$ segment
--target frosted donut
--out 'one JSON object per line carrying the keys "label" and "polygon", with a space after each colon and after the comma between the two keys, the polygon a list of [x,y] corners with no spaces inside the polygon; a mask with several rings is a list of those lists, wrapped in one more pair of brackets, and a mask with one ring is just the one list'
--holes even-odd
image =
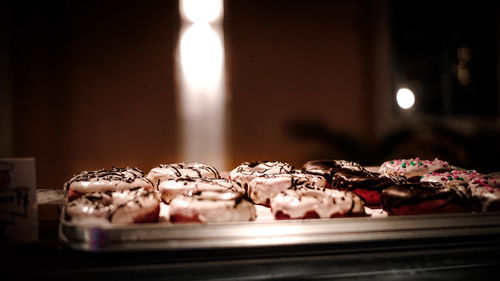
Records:
{"label": "frosted donut", "polygon": [[335,173],[332,178],[331,183],[332,187],[341,190],[347,190],[353,192],[362,198],[367,206],[380,206],[380,197],[381,193],[384,189],[396,184],[406,183],[406,178],[402,176],[376,173],[364,170],[360,172],[352,173],[340,171]]}
{"label": "frosted donut", "polygon": [[153,222],[158,221],[160,206],[160,201],[156,192],[140,188],[128,190],[87,193],[68,203],[66,213],[72,222],[97,221],[108,223],[119,224],[127,224]]}
{"label": "frosted donut", "polygon": [[238,192],[245,195],[245,191],[240,184],[234,181],[227,179],[213,179],[191,178],[184,177],[182,178],[178,178],[165,181],[162,181],[158,187],[158,190],[164,203],[168,203],[176,196],[183,193],[199,191],[231,191]]}
{"label": "frosted donut", "polygon": [[481,177],[473,179],[469,182],[469,190],[472,196],[478,201],[480,206],[479,209],[484,212],[493,211],[500,211],[500,177]]}
{"label": "frosted donut", "polygon": [[422,176],[420,180],[422,182],[433,182],[440,183],[444,185],[452,185],[457,184],[467,186],[470,181],[475,178],[482,177],[486,176],[473,170],[452,170],[452,171],[440,173],[436,172],[429,173]]}
{"label": "frosted donut", "polygon": [[314,189],[322,189],[327,188],[327,182],[325,178],[318,175],[298,173],[291,173],[289,174],[282,174],[264,175],[259,177],[255,177],[248,185],[248,190],[247,192],[250,199],[256,204],[269,206],[270,199],[282,191],[290,189],[295,189],[304,187]]}
{"label": "frosted donut", "polygon": [[162,164],[154,168],[148,173],[147,178],[153,183],[155,187],[158,187],[161,181],[184,177],[199,178],[220,178],[219,173],[215,167],[206,164],[196,163],[179,163],[175,164]]}
{"label": "frosted donut", "polygon": [[253,204],[243,198],[242,194],[238,192],[228,191],[197,191],[193,193],[179,195],[172,199],[170,203],[170,222],[199,222],[203,223],[216,222],[245,221],[250,221],[255,220],[256,216],[255,208]]}
{"label": "frosted donut", "polygon": [[464,186],[456,183],[445,185],[440,183],[426,182],[413,182],[405,184],[395,185],[385,189],[381,195],[381,201],[384,210],[393,215],[409,215],[458,212],[472,211],[472,200]]}
{"label": "frosted donut", "polygon": [[251,180],[255,178],[263,175],[278,174],[286,174],[292,172],[295,168],[287,163],[281,162],[258,161],[256,162],[246,162],[233,169],[229,174],[229,178],[238,182],[246,189]]}
{"label": "frosted donut", "polygon": [[113,168],[109,170],[84,171],[76,175],[67,182],[65,183],[64,187],[68,194],[68,200],[72,200],[81,196],[82,194],[95,192],[120,191],[138,188],[143,188],[147,190],[154,190],[152,183],[145,177],[143,172],[136,168]]}
{"label": "frosted donut", "polygon": [[352,192],[326,189],[327,190],[316,190],[305,188],[301,188],[296,190],[287,190],[280,193],[273,197],[270,202],[271,210],[276,219],[298,219],[321,218],[328,218],[354,216],[361,216],[365,215],[363,200]]}
{"label": "frosted donut", "polygon": [[320,175],[324,177],[330,182],[334,174],[341,171],[346,172],[351,174],[355,173],[356,174],[361,173],[366,171],[361,165],[355,162],[344,160],[313,160],[305,163],[302,167],[302,172],[307,173],[313,174]]}
{"label": "frosted donut", "polygon": [[379,169],[379,173],[384,174],[389,174],[404,175],[409,179],[415,177],[420,177],[426,174],[434,172],[442,172],[452,170],[448,162],[440,160],[437,157],[433,160],[422,160],[418,158],[404,159],[398,159],[387,161],[382,164]]}

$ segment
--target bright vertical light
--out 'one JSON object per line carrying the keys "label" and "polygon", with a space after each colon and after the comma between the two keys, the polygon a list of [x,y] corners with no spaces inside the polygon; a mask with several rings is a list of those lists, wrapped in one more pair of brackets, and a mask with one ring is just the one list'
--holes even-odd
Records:
{"label": "bright vertical light", "polygon": [[220,79],[223,62],[223,50],[221,38],[209,24],[197,23],[191,26],[182,34],[180,44],[180,53],[182,69],[189,86],[199,90],[203,88],[208,90],[216,86]]}
{"label": "bright vertical light", "polygon": [[402,88],[397,91],[396,99],[399,106],[404,109],[408,109],[412,107],[414,105],[415,99],[414,93],[410,90],[406,88]]}
{"label": "bright vertical light", "polygon": [[182,154],[183,161],[190,162],[201,162],[213,165],[224,170],[225,153],[224,149],[225,127],[225,77],[224,54],[222,28],[219,20],[222,14],[222,1],[210,1],[181,0],[180,5],[183,18],[178,49],[179,103],[182,135],[181,133]]}
{"label": "bright vertical light", "polygon": [[222,0],[181,0],[180,5],[180,9],[182,18],[189,21],[196,23],[202,22],[205,23],[209,23],[214,22],[218,20],[222,17],[223,9]]}

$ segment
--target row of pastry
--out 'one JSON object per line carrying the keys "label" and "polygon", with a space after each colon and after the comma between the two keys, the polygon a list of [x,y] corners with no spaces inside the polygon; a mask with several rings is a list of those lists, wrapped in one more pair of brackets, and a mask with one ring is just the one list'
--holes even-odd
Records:
{"label": "row of pastry", "polygon": [[156,222],[162,217],[174,223],[183,222],[255,221],[256,216],[255,205],[261,205],[269,208],[276,219],[296,219],[365,216],[365,206],[382,208],[392,215],[476,211],[494,211],[499,210],[500,180],[477,172],[453,169],[447,162],[438,159],[428,160],[416,158],[392,160],[383,163],[377,172],[367,170],[358,163],[341,160],[316,160],[305,163],[300,170],[286,163],[269,161],[246,162],[233,169],[226,177],[221,177],[216,168],[209,165],[197,163],[160,165],[154,168],[146,175],[141,170],[130,168],[115,168],[108,170],[84,171],[76,175],[63,185],[68,195],[66,214],[68,220],[122,224]]}

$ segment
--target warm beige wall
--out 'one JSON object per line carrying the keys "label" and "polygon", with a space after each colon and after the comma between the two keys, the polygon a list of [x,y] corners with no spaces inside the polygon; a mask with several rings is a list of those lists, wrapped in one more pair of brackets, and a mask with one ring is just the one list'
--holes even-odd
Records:
{"label": "warm beige wall", "polygon": [[[14,156],[34,156],[37,160],[39,187],[58,187],[73,174],[83,169],[108,168],[112,166],[136,166],[146,171],[160,163],[181,161],[178,147],[174,56],[179,24],[176,1],[153,1],[130,3],[119,1],[59,1],[48,6],[40,5],[29,8],[13,7],[12,40],[14,115]],[[370,119],[367,102],[369,64],[366,7],[358,1],[314,1],[304,6],[304,1],[286,1],[279,4],[271,1],[226,1],[225,30],[228,91],[228,157],[229,168],[243,161],[263,159],[289,161],[297,165],[321,151],[332,151],[323,143],[295,138],[285,128],[294,120],[320,120],[330,131],[362,137],[369,133]]]}

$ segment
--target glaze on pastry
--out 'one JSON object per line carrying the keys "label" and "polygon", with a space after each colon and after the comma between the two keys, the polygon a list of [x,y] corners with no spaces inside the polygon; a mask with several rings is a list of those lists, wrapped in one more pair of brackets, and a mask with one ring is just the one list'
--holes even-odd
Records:
{"label": "glaze on pastry", "polygon": [[144,173],[140,170],[136,168],[113,168],[109,170],[84,171],[76,175],[67,182],[65,183],[64,188],[68,193],[68,200],[70,201],[79,197],[84,194],[95,192],[120,191],[138,188],[143,188],[147,190],[153,190],[153,183],[144,177]]}
{"label": "glaze on pastry", "polygon": [[282,174],[291,173],[295,168],[287,163],[281,162],[258,161],[256,162],[246,162],[233,169],[229,174],[229,178],[238,182],[246,189],[251,180],[255,178],[263,175],[278,174]]}
{"label": "glaze on pastry", "polygon": [[205,191],[198,191],[191,193],[179,195],[173,198],[170,203],[170,220],[175,223],[182,222],[199,222],[203,223],[216,222],[245,221],[250,221],[255,220],[256,214],[254,205],[245,199],[241,193],[232,191],[223,191],[207,190]]}
{"label": "glaze on pastry", "polygon": [[281,192],[271,199],[270,205],[272,212],[276,219],[296,219],[327,218],[355,216],[361,216],[365,215],[364,206],[363,202],[360,197],[351,192],[327,189],[323,190],[318,190],[306,188],[301,188],[294,190],[288,190]]}
{"label": "glaze on pastry", "polygon": [[158,187],[158,190],[161,196],[163,202],[168,203],[176,196],[184,193],[200,191],[231,191],[238,192],[245,195],[245,191],[240,184],[234,181],[227,179],[219,178],[221,179],[213,179],[195,178],[183,177],[181,178],[172,179],[170,180],[162,181]]}
{"label": "glaze on pastry", "polygon": [[248,185],[248,197],[256,204],[269,206],[270,199],[282,191],[290,189],[304,188],[317,189],[324,189],[329,187],[325,178],[321,176],[317,175],[301,173],[291,173],[289,174],[283,174],[265,175],[253,178]]}
{"label": "glaze on pastry", "polygon": [[206,164],[196,163],[179,163],[175,164],[162,164],[154,168],[148,173],[147,178],[153,183],[155,187],[158,187],[161,181],[184,177],[199,178],[220,178],[219,173],[215,167]]}
{"label": "glaze on pastry", "polygon": [[451,167],[448,162],[440,160],[437,157],[433,160],[423,160],[417,157],[418,158],[404,159],[398,159],[387,161],[382,164],[379,169],[379,173],[383,174],[398,175],[402,175],[406,177],[411,181],[419,181],[421,176],[423,176],[426,174],[434,172],[445,172],[451,170]]}

